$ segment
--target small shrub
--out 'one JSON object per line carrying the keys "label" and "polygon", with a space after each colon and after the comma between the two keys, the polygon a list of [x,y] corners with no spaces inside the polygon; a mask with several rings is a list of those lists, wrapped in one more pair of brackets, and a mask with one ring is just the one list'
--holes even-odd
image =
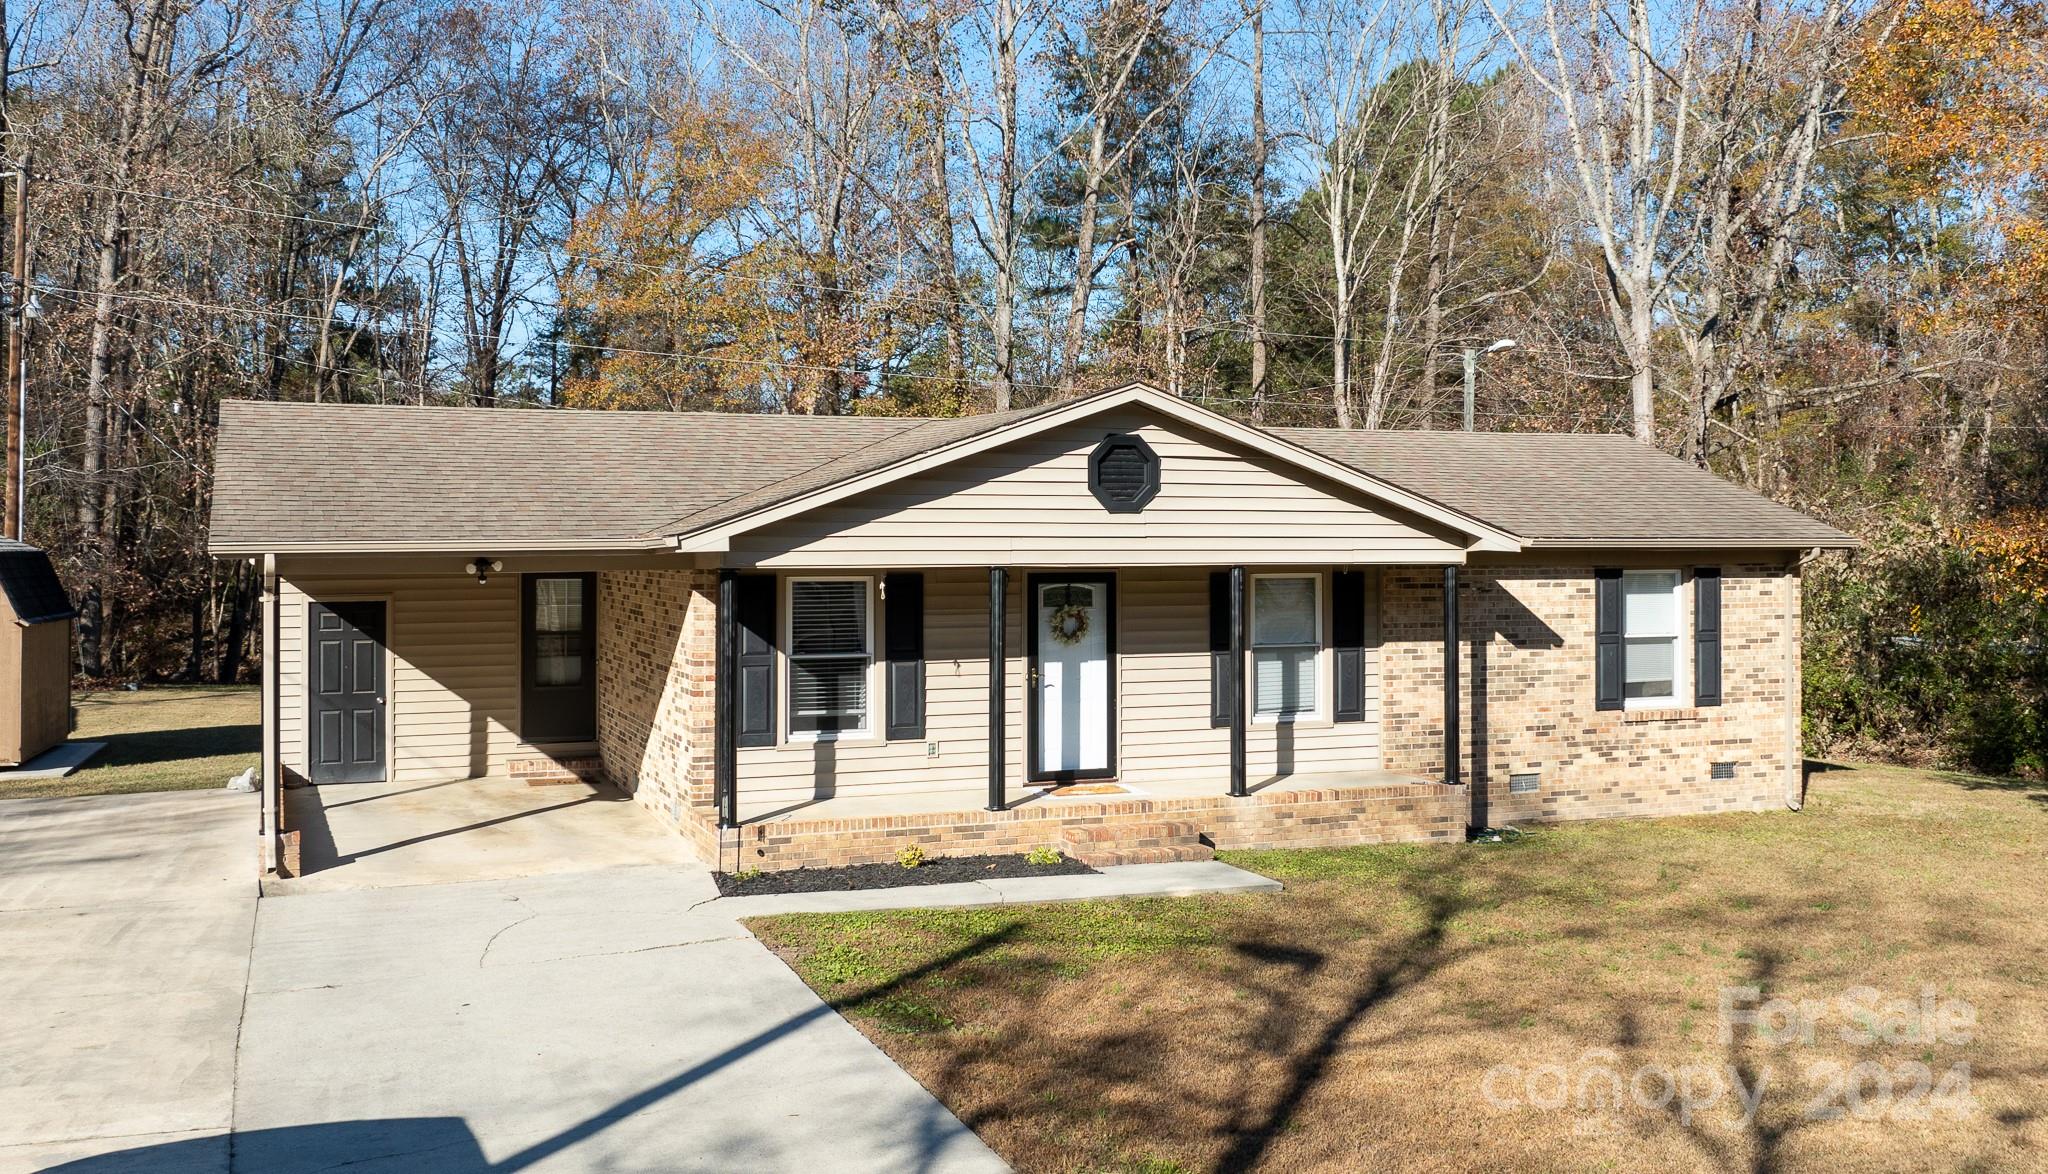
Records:
{"label": "small shrub", "polygon": [[1062,858],[1061,853],[1056,849],[1049,846],[1041,845],[1030,850],[1026,857],[1028,863],[1035,866],[1047,867],[1059,864]]}
{"label": "small shrub", "polygon": [[899,850],[896,856],[897,864],[906,869],[914,869],[922,866],[929,861],[924,849],[920,845],[910,844]]}
{"label": "small shrub", "polygon": [[750,867],[732,874],[735,881],[742,883],[750,882],[758,879],[764,874],[760,868]]}

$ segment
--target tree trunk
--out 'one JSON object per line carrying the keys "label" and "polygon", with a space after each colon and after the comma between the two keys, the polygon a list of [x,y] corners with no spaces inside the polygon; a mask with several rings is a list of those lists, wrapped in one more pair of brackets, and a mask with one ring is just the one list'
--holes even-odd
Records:
{"label": "tree trunk", "polygon": [[1086,318],[1095,275],[1095,237],[1102,182],[1106,131],[1099,113],[1094,120],[1083,180],[1082,200],[1076,231],[1074,273],[1062,357],[1061,387],[1063,394],[1073,394],[1086,332]]}
{"label": "tree trunk", "polygon": [[1250,80],[1252,107],[1251,172],[1249,198],[1250,235],[1249,248],[1249,294],[1251,321],[1251,413],[1254,421],[1262,421],[1269,390],[1270,345],[1267,337],[1266,274],[1267,263],[1266,216],[1264,185],[1266,181],[1268,145],[1263,96],[1264,81],[1263,0],[1258,0],[1251,21],[1252,52]]}

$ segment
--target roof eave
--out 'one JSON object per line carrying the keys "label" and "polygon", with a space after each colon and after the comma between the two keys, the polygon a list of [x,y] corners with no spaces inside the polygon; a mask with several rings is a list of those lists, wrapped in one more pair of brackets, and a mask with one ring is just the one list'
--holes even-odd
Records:
{"label": "roof eave", "polygon": [[467,556],[486,554],[495,557],[535,554],[565,554],[582,553],[603,554],[663,552],[671,545],[659,537],[605,540],[584,540],[572,543],[543,543],[514,539],[493,539],[487,536],[455,545],[445,541],[356,543],[257,541],[239,540],[208,545],[209,556],[219,559],[259,557],[266,554],[319,555],[441,554]]}
{"label": "roof eave", "polygon": [[1610,549],[1655,550],[1745,549],[1752,550],[1854,550],[1862,547],[1860,541],[1846,534],[1838,534],[1832,537],[1808,536],[1797,538],[1786,537],[1732,536],[1705,538],[1686,536],[1652,537],[1610,537],[1536,538],[1528,541],[1528,548],[1534,550],[1595,550]]}

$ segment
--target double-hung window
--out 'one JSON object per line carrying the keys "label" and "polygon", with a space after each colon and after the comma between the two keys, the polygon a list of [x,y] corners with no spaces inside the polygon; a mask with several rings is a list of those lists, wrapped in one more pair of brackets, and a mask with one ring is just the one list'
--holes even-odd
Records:
{"label": "double-hung window", "polygon": [[1273,575],[1253,576],[1251,608],[1251,637],[1253,717],[1266,720],[1288,721],[1319,716],[1321,695],[1319,667],[1322,641],[1321,577],[1316,575]]}
{"label": "double-hung window", "polygon": [[1623,696],[1627,708],[1667,706],[1677,704],[1681,666],[1681,639],[1680,572],[1667,570],[1633,571],[1623,573]]}
{"label": "double-hung window", "polygon": [[825,737],[864,733],[870,729],[870,683],[873,654],[873,632],[870,603],[872,581],[863,578],[790,579],[788,595],[789,730],[798,736]]}

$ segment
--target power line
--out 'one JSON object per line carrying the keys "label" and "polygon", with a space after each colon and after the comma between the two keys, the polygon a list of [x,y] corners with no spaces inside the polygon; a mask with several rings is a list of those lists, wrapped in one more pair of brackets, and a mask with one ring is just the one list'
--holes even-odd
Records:
{"label": "power line", "polygon": [[[551,345],[597,353],[752,366],[780,371],[852,375],[864,378],[878,374],[885,378],[902,378],[978,386],[988,381],[972,377],[830,366],[790,361],[668,351],[561,340]],[[136,301],[207,313],[239,315],[258,320],[284,318],[317,324],[329,322],[330,318],[284,310],[269,311],[255,308],[214,304],[152,294],[114,291],[107,296],[126,301]],[[71,295],[73,300],[81,302],[88,296],[99,296],[96,291],[66,286],[38,286],[41,291]],[[1060,385],[1011,381],[1012,388],[1058,391]],[[330,370],[342,371],[348,368],[334,367]]]}
{"label": "power line", "polygon": [[[843,295],[865,301],[920,306],[937,310],[966,310],[982,314],[987,308],[980,303],[918,294],[892,292],[877,298],[869,288],[828,284],[785,276],[765,277],[719,271],[712,280],[739,282],[791,291]],[[46,182],[84,189],[315,226],[358,231],[372,227],[357,221],[344,221],[199,197],[169,195],[74,179],[46,176]],[[1332,335],[1256,328],[1240,318],[1210,319],[1185,324],[1180,328],[1189,333],[1233,333],[1241,336],[1329,343]],[[553,254],[565,260],[595,265],[607,265],[684,277],[693,276],[671,265],[630,259],[615,253],[563,249]],[[1159,321],[1123,315],[1092,319],[1096,325],[1162,327]],[[486,222],[510,218],[502,215],[481,218]],[[498,252],[502,257],[514,250],[500,248]]]}
{"label": "power line", "polygon": [[[782,371],[798,371],[868,377],[917,379],[973,386],[986,386],[986,379],[846,367],[832,367],[798,362],[680,352],[564,341],[558,345],[599,354],[620,354],[677,361],[735,365]],[[330,319],[288,311],[271,311],[148,294],[115,292],[112,297],[208,313],[231,314],[259,320],[281,317],[317,324]],[[1478,411],[1475,418],[1525,425],[1538,421],[1572,425],[1587,423],[1586,414],[1559,409],[1542,412]],[[1311,391],[1264,397],[1259,401],[1269,406],[1331,408],[1331,402]],[[1248,406],[1253,402],[1249,391],[1236,397],[1205,391],[1183,397],[1210,405]],[[1876,427],[1889,430],[1946,433],[1956,431],[1956,425],[1886,422]],[[2010,433],[2048,432],[2048,424],[1993,422],[1992,430]],[[307,360],[293,360],[297,367],[347,374],[357,369]],[[1064,390],[1057,384],[1012,380],[1012,388],[1051,392]],[[71,295],[90,295],[93,291],[61,286],[43,286],[42,291]]]}

